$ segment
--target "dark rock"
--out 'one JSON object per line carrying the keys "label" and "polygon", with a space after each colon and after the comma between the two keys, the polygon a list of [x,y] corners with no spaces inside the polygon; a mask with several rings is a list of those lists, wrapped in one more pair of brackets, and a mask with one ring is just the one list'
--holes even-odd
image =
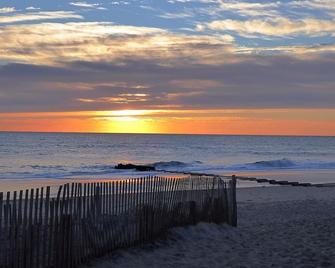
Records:
{"label": "dark rock", "polygon": [[155,171],[155,167],[147,165],[142,165],[126,164],[119,164],[114,167],[116,169],[134,169],[138,171]]}
{"label": "dark rock", "polygon": [[269,181],[266,179],[257,179],[256,181],[259,183],[264,183]]}
{"label": "dark rock", "polygon": [[277,181],[277,184],[282,185],[288,185],[291,184],[287,181]]}
{"label": "dark rock", "polygon": [[306,187],[311,186],[313,185],[310,183],[301,183],[298,185],[303,186],[308,186]]}
{"label": "dark rock", "polygon": [[155,167],[149,166],[136,166],[136,170],[141,171],[155,171]]}

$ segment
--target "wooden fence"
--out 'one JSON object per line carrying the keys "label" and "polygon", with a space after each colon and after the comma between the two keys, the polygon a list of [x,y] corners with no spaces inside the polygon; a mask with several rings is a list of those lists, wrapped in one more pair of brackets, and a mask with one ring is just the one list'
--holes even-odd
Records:
{"label": "wooden fence", "polygon": [[151,240],[163,234],[171,227],[194,224],[200,221],[220,223],[225,222],[236,227],[236,180],[219,177],[199,176],[190,176],[182,178],[173,178],[151,177],[93,183],[74,183],[60,186],[58,191],[54,195],[49,187],[16,192],[0,193],[0,267],[4,268],[11,267],[15,268],[24,267],[55,267],[59,268],[74,267],[89,260],[109,253],[116,249],[138,245]]}

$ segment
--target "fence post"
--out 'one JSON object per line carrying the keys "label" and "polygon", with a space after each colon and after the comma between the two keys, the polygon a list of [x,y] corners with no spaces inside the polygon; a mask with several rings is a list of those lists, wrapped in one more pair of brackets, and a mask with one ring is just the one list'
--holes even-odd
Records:
{"label": "fence post", "polygon": [[[51,198],[50,187],[48,187],[44,198],[43,188],[27,190],[25,196],[20,192],[19,202],[14,191],[13,201],[9,191],[6,196],[0,192],[0,237],[3,241],[0,245],[0,267],[7,267],[13,263],[15,267],[21,264],[28,268],[44,266],[59,268],[70,268],[91,258],[104,254],[118,247],[140,244],[155,237],[164,232],[169,228],[191,224],[195,224],[201,220],[216,223],[226,222],[233,226],[237,226],[236,179],[235,175],[228,181],[221,181],[221,177],[208,175],[203,182],[196,175],[189,178],[169,179],[163,177],[143,178],[125,182],[121,181],[112,182],[112,189],[106,189],[107,184],[92,183],[84,184],[84,194],[81,193],[81,185],[72,184],[71,193],[68,184],[59,187],[57,197]],[[16,250],[19,241],[22,241],[22,252]],[[15,234],[15,227],[20,225],[21,231]],[[15,235],[22,235],[14,240]]]}
{"label": "fence post", "polygon": [[232,189],[231,188],[232,196],[232,226],[236,227],[237,225],[237,209],[236,192],[236,177],[234,174],[232,177],[232,181],[231,185]]}
{"label": "fence post", "polygon": [[60,235],[62,239],[59,250],[63,251],[62,252],[60,258],[60,266],[58,267],[67,268],[71,268],[72,266],[73,247],[72,226],[73,222],[72,221],[72,217],[70,214],[66,214],[61,216],[60,223],[61,228],[60,231]]}
{"label": "fence post", "polygon": [[194,225],[198,222],[197,207],[196,201],[189,201],[189,210],[190,208],[189,216],[189,220],[190,224]]}

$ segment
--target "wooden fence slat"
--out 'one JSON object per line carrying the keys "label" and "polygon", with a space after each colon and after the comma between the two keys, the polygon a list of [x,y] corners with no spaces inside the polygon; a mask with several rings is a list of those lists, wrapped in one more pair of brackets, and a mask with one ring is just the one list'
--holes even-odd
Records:
{"label": "wooden fence slat", "polygon": [[[111,202],[111,216],[113,220],[116,215],[116,184],[113,180],[111,184],[112,190],[111,188],[112,193]],[[116,245],[116,232],[115,225],[114,221],[112,222],[111,223],[111,238],[112,236],[111,243],[111,249],[115,249]]]}
{"label": "wooden fence slat", "polygon": [[55,200],[54,198],[50,199],[49,210],[50,219],[45,219],[45,221],[48,226],[48,242],[47,246],[48,250],[46,258],[46,267],[51,267],[53,262],[54,250],[54,246],[53,248],[54,243],[55,233],[55,227],[54,229],[55,221],[54,222],[55,214]]}
{"label": "wooden fence slat", "polygon": [[137,237],[137,223],[136,210],[137,212],[136,203],[137,194],[136,191],[137,187],[136,183],[136,179],[132,178],[131,180],[132,190],[131,188],[132,194],[132,199],[131,206],[133,218],[132,235],[132,246],[134,246],[136,245]]}
{"label": "wooden fence slat", "polygon": [[62,191],[65,192],[65,185],[63,186],[61,185],[58,190],[57,196],[54,205],[54,226],[53,243],[52,248],[53,246],[52,264],[56,267],[61,267],[61,254],[62,248],[60,230],[61,230],[60,221],[63,209],[63,205],[61,202],[61,197]]}
{"label": "wooden fence slat", "polygon": [[7,192],[5,197],[0,192],[0,241],[4,241],[0,246],[0,267],[18,267],[36,268],[43,267],[65,268],[76,267],[94,257],[98,257],[121,247],[127,247],[137,245],[153,239],[170,228],[204,221],[220,223],[224,221],[236,227],[237,221],[236,192],[236,177],[232,176],[230,181],[218,176],[192,174],[187,177],[173,178],[152,176],[128,179],[87,183],[72,183],[59,186],[56,198],[51,198],[50,187],[33,189],[13,193]]}
{"label": "wooden fence slat", "polygon": [[13,194],[13,199],[11,200],[10,215],[9,237],[10,241],[9,244],[11,251],[9,252],[10,258],[11,259],[9,263],[10,263],[11,267],[13,267],[17,266],[16,260],[17,262],[16,253],[17,248],[16,245],[16,230],[17,226],[16,209],[16,205],[17,191],[14,191]]}
{"label": "wooden fence slat", "polygon": [[[4,193],[0,192],[0,231],[0,241],[2,241],[6,238],[2,235],[4,234],[3,227],[2,222],[3,224],[3,194]],[[0,267],[4,266],[4,260],[5,254],[5,250],[0,250]]]}
{"label": "wooden fence slat", "polygon": [[33,267],[33,254],[34,250],[33,237],[33,219],[34,199],[34,189],[31,189],[30,192],[29,207],[28,214],[28,218],[27,237],[27,245],[26,249],[27,253],[27,258],[26,263],[27,267]]}
{"label": "wooden fence slat", "polygon": [[82,222],[83,227],[84,227],[83,231],[85,232],[84,238],[84,242],[85,246],[86,255],[84,260],[87,261],[91,253],[91,249],[89,244],[90,238],[90,233],[87,233],[86,230],[87,227],[90,219],[91,219],[91,214],[90,210],[91,206],[91,183],[87,183],[87,190],[85,199],[86,201],[85,213],[85,217],[87,220],[87,222],[83,221]]}
{"label": "wooden fence slat", "polygon": [[123,223],[121,227],[122,238],[121,247],[125,247],[126,245],[127,238],[126,229],[126,216],[125,212],[126,204],[125,206],[126,198],[126,182],[127,181],[123,180],[121,182],[122,187],[120,188],[121,192],[121,214],[123,219]]}
{"label": "wooden fence slat", "polygon": [[236,176],[234,175],[233,174],[231,182],[232,186],[231,185],[232,189],[231,188],[232,196],[232,200],[233,206],[232,204],[233,212],[233,219],[232,226],[237,226],[237,210],[236,193]]}
{"label": "wooden fence slat", "polygon": [[35,216],[34,231],[36,247],[34,267],[38,268],[41,266],[40,257],[41,256],[40,249],[40,241],[42,241],[40,237],[42,230],[41,231],[42,223],[43,201],[44,188],[42,187],[39,192],[39,189],[36,189],[35,208]]}
{"label": "wooden fence slat", "polygon": [[41,213],[42,216],[43,212],[44,212],[44,215],[42,219],[41,217],[41,223],[43,227],[42,232],[43,233],[42,238],[42,257],[41,266],[42,268],[47,267],[47,254],[48,256],[47,247],[47,240],[49,228],[48,224],[50,223],[48,222],[49,216],[49,212],[50,192],[50,186],[47,186],[46,189],[45,199],[41,199],[44,204],[44,211],[39,212]]}

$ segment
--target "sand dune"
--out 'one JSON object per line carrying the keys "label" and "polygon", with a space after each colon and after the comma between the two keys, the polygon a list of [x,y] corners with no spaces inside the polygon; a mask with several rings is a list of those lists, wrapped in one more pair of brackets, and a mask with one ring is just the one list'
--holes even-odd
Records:
{"label": "sand dune", "polygon": [[171,231],[167,240],[158,241],[145,247],[121,251],[117,252],[110,256],[92,263],[91,266],[96,268],[117,267],[135,267],[139,268],[148,267],[234,267],[335,267],[335,188],[272,187],[260,188],[239,189],[238,193],[239,205],[239,227],[235,228],[225,225],[219,226],[212,224],[203,223],[186,228],[176,228]]}

